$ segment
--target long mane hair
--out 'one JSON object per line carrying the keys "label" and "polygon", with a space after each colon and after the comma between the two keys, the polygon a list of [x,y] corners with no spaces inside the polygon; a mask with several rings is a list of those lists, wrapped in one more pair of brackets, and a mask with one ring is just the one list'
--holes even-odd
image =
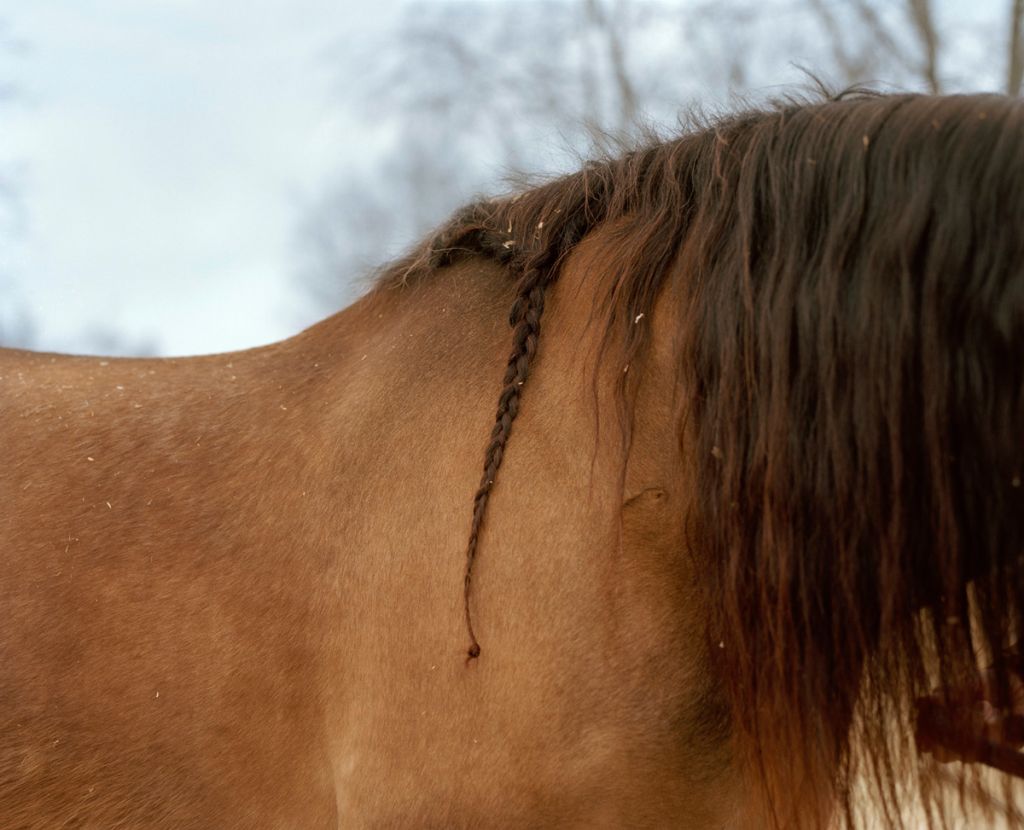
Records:
{"label": "long mane hair", "polygon": [[[710,655],[730,706],[737,746],[751,746],[754,769],[794,763],[836,795],[848,822],[854,821],[856,781],[869,779],[891,825],[901,824],[900,805],[908,793],[930,790],[913,738],[913,700],[926,695],[952,702],[973,682],[981,682],[980,662],[996,661],[986,682],[1008,701],[1014,662],[997,659],[1016,646],[1024,596],[1024,103],[1000,96],[874,95],[856,91],[821,101],[789,100],[701,125],[670,141],[656,141],[516,196],[471,204],[384,277],[386,283],[415,281],[461,256],[487,256],[507,265],[519,296],[510,314],[514,343],[473,511],[465,584],[471,659],[481,653],[469,617],[470,580],[479,529],[537,348],[545,293],[568,253],[597,226],[615,222],[599,304],[608,334],[630,359],[647,347],[648,328],[631,324],[672,280],[683,303],[676,341],[679,380],[689,400],[679,417],[679,437],[693,463],[692,543],[708,569]],[[932,801],[932,820],[945,812]]]}

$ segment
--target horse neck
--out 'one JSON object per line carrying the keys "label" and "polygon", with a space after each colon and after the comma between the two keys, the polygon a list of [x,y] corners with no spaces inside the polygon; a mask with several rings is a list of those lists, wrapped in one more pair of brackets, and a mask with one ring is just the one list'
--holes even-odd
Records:
{"label": "horse neck", "polygon": [[[408,618],[388,613],[394,607],[422,607],[428,596],[435,604],[416,621],[435,633],[437,654],[462,654],[466,643],[460,593],[471,511],[511,341],[506,315],[515,295],[506,270],[477,260],[442,270],[404,288],[380,288],[349,309],[297,339],[300,350],[320,353],[331,378],[320,390],[322,478],[331,483],[330,522],[336,526],[337,562],[343,581],[376,586],[374,605],[384,617],[375,631],[389,630],[396,648],[420,632],[401,625]],[[616,590],[613,561],[620,546],[622,502],[680,496],[676,467],[656,443],[668,437],[648,394],[627,464],[611,388],[621,369],[616,365],[591,384],[600,331],[592,322],[592,264],[584,251],[570,260],[561,280],[549,293],[540,346],[494,491],[481,538],[473,601],[483,637],[524,636],[550,645],[562,663],[569,657],[560,643],[592,620],[580,621],[579,605],[588,589],[604,612]],[[522,610],[523,631],[508,613],[509,602],[530,604]],[[535,624],[549,619],[545,635]]]}
{"label": "horse neck", "polygon": [[[566,775],[551,765],[572,761],[579,776],[669,776],[676,782],[706,778],[708,759],[724,752],[721,730],[708,731],[703,703],[712,694],[705,665],[704,614],[692,561],[684,554],[681,507],[685,496],[661,370],[650,364],[651,381],[641,384],[628,463],[610,392],[622,369],[611,361],[591,384],[600,328],[593,326],[592,277],[599,266],[584,244],[550,291],[537,360],[529,378],[481,535],[471,600],[482,655],[467,665],[462,587],[471,510],[511,340],[506,317],[513,298],[511,280],[504,270],[476,260],[445,269],[401,290],[383,288],[306,336],[307,344],[333,359],[333,379],[326,389],[322,478],[330,483],[323,504],[334,566],[322,589],[330,626],[324,682],[338,754],[354,758],[372,742],[375,757],[409,756],[411,746],[461,746],[446,762],[475,777],[483,746],[507,745],[554,777]],[[681,752],[680,731],[701,737]],[[638,745],[651,769],[634,766]]]}

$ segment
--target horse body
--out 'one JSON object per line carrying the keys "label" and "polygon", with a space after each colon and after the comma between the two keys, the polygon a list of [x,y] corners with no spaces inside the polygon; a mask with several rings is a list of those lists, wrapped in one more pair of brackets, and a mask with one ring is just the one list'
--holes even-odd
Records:
{"label": "horse body", "polygon": [[[311,695],[318,644],[309,589],[325,565],[308,545],[301,491],[291,485],[303,480],[302,445],[287,407],[300,396],[275,370],[281,360],[270,350],[246,355],[178,361],[121,361],[5,353],[3,421],[10,453],[1,491],[5,498],[2,663],[0,677],[4,735],[0,806],[3,826],[226,826],[231,815],[278,817],[297,807],[307,811],[319,781],[319,802],[329,793],[312,727],[319,702]],[[270,373],[254,384],[254,371]]]}
{"label": "horse body", "polygon": [[[0,423],[6,450],[0,476],[0,616],[0,827],[565,827],[822,828],[879,800],[882,826],[900,826],[915,795],[946,818],[918,744],[1017,770],[1007,751],[1020,712],[1009,692],[1024,674],[1015,637],[1024,626],[1022,239],[1024,117],[1018,101],[996,97],[857,96],[739,115],[670,142],[653,144],[514,197],[470,204],[344,312],[287,341],[247,352],[179,360],[107,360],[0,351]],[[972,719],[981,686],[997,716],[979,737]],[[949,721],[926,729],[913,713],[924,695]],[[983,653],[999,658],[990,673],[978,668]]]}
{"label": "horse body", "polygon": [[3,480],[5,559],[2,700],[5,741],[0,754],[0,815],[4,826],[347,826],[720,826],[743,808],[727,749],[727,726],[705,666],[695,563],[682,553],[678,503],[685,491],[676,459],[665,453],[665,386],[651,384],[649,416],[637,422],[622,501],[598,428],[616,434],[611,409],[603,426],[595,418],[586,368],[589,306],[577,299],[590,269],[569,267],[549,312],[555,331],[532,382],[535,407],[521,418],[516,456],[510,458],[475,585],[487,655],[466,667],[459,596],[466,506],[506,331],[501,321],[511,288],[493,266],[473,261],[407,292],[380,292],[292,340],[244,353],[175,360],[112,360],[3,352],[3,427],[9,449]]}

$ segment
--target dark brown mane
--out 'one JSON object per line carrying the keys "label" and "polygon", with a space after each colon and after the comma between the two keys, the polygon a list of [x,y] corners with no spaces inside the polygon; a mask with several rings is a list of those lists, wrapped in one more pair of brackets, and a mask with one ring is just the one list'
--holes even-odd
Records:
{"label": "dark brown mane", "polygon": [[[647,329],[628,324],[650,309],[667,280],[676,280],[684,300],[678,362],[695,434],[696,542],[712,566],[713,640],[736,731],[758,748],[759,761],[798,757],[825,773],[852,821],[852,781],[863,774],[875,783],[895,825],[904,782],[913,790],[918,767],[906,705],[919,696],[951,697],[977,674],[978,655],[998,656],[1014,646],[1024,605],[1024,225],[1024,104],[994,95],[941,97],[852,95],[817,103],[790,102],[724,119],[671,141],[654,143],[513,197],[475,203],[456,215],[431,241],[384,275],[385,286],[418,279],[462,256],[487,256],[506,264],[517,281],[518,299],[510,314],[514,344],[474,506],[466,574],[467,609],[477,535],[538,341],[545,292],[567,254],[599,224],[618,222],[600,303],[610,332],[623,332],[627,360],[643,347]],[[1009,698],[1010,668],[997,660],[993,683]],[[470,625],[472,659],[480,652]]]}

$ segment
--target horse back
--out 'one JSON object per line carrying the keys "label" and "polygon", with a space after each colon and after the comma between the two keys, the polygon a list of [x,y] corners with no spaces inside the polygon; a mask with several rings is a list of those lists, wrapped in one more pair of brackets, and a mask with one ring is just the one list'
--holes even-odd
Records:
{"label": "horse back", "polygon": [[317,564],[309,560],[303,503],[303,456],[295,448],[296,419],[303,417],[303,398],[278,370],[280,351],[272,348],[241,354],[182,360],[121,360],[2,351],[0,355],[0,425],[6,450],[0,473],[0,558],[6,576],[0,582],[0,730],[0,824],[6,827],[95,826],[209,826],[267,822],[310,827],[333,817],[334,804],[318,744],[319,703],[314,676],[315,628],[308,624]]}

